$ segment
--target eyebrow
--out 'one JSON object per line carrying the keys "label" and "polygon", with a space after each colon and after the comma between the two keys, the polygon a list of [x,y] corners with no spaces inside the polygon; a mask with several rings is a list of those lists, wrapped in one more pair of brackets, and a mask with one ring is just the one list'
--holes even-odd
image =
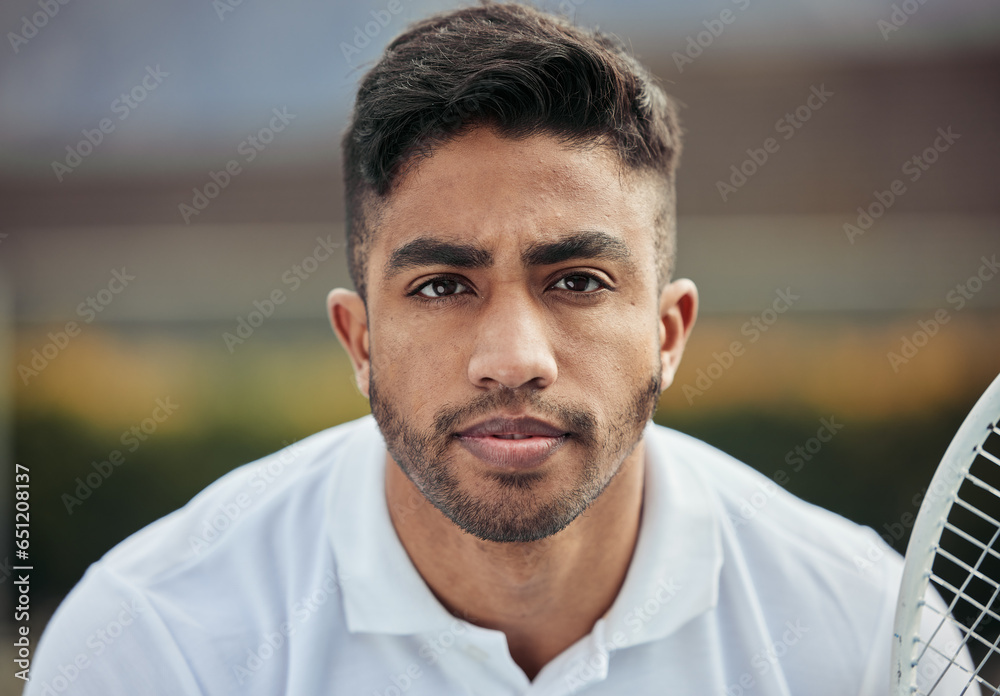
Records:
{"label": "eyebrow", "polygon": [[491,252],[475,245],[464,243],[447,242],[427,237],[419,237],[394,250],[385,265],[384,275],[387,280],[406,269],[425,266],[440,265],[458,268],[486,268],[493,264],[493,256]]}
{"label": "eyebrow", "polygon": [[538,266],[554,264],[576,259],[601,259],[622,262],[631,267],[631,253],[627,245],[619,238],[600,231],[582,231],[551,242],[542,242],[533,244],[522,253],[522,261],[525,266]]}
{"label": "eyebrow", "polygon": [[[634,268],[628,246],[620,239],[606,232],[588,230],[571,234],[554,241],[534,243],[522,252],[521,259],[525,267],[550,265],[576,259],[603,259],[624,263],[629,271]],[[406,269],[426,266],[441,265],[456,268],[489,268],[495,260],[491,251],[475,245],[466,243],[447,242],[428,237],[419,237],[393,251],[383,270],[386,281]]]}

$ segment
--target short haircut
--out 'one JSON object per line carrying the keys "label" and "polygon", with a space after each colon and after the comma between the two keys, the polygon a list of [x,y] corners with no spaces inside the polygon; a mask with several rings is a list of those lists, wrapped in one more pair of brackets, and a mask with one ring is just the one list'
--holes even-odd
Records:
{"label": "short haircut", "polygon": [[350,124],[342,139],[349,269],[354,286],[364,300],[367,257],[381,211],[402,173],[441,145],[478,126],[489,126],[502,137],[520,138],[538,134],[552,135],[568,145],[603,145],[616,154],[625,171],[654,175],[660,189],[654,243],[657,255],[657,277],[661,289],[672,275],[675,250],[675,200],[674,173],[681,150],[681,135],[675,105],[647,71],[614,37],[573,26],[569,21],[523,4],[483,1],[480,5],[438,14],[414,24],[389,44],[378,62],[362,78]]}

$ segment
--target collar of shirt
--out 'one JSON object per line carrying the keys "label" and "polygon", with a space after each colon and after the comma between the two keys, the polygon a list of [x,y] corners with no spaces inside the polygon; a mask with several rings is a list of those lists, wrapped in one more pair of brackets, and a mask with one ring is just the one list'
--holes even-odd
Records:
{"label": "collar of shirt", "polygon": [[[716,604],[723,556],[717,502],[696,470],[697,463],[671,453],[665,429],[651,423],[645,429],[645,489],[639,537],[623,587],[609,611],[597,623],[591,637],[594,648],[602,653],[664,638]],[[351,435],[333,472],[327,497],[327,527],[334,550],[348,631],[404,635],[447,630],[457,620],[439,603],[415,568],[393,529],[384,492],[386,448],[373,417],[366,416]]]}

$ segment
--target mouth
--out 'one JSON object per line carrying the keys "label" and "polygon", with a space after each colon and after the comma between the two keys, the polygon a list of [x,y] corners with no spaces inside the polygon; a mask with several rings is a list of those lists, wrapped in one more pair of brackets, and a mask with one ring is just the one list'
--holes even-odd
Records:
{"label": "mouth", "polygon": [[572,434],[544,421],[529,417],[499,417],[486,420],[456,434],[456,438],[461,445],[480,460],[493,467],[510,471],[530,469],[541,465],[550,455],[570,438]]}

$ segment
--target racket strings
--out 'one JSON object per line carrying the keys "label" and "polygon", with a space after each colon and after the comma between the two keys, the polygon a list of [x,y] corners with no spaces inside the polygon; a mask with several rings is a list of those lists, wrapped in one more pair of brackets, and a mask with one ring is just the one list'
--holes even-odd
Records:
{"label": "racket strings", "polygon": [[[966,683],[960,694],[989,694],[1000,696],[1000,582],[992,578],[1000,578],[1000,524],[996,512],[1000,507],[1000,430],[996,421],[987,428],[984,439],[976,446],[972,460],[950,502],[950,509],[942,525],[941,537],[932,548],[934,559],[926,575],[946,601],[946,608],[922,601],[922,609],[934,613],[936,626],[929,637],[917,637],[913,664],[932,683],[926,691],[913,691],[919,694],[945,693],[937,690],[949,674],[947,694],[952,696],[957,679]],[[964,655],[967,647],[973,657],[971,671]],[[958,635],[959,639],[944,640],[947,635]]]}
{"label": "racket strings", "polygon": [[[960,590],[949,583],[945,580],[932,573],[929,577],[937,585],[946,589],[950,592],[955,594],[956,598],[960,597],[973,606],[979,609],[982,616],[986,616],[993,620],[1000,621],[1000,615],[995,611],[970,596],[962,594]],[[946,615],[933,605],[921,602],[921,606],[941,616]],[[956,621],[951,619],[957,626],[965,628],[966,624]]]}
{"label": "racket strings", "polygon": [[918,642],[924,644],[924,650],[932,652],[936,654],[963,671],[969,671],[956,661],[961,653],[964,646],[968,645],[969,639],[974,639],[988,649],[995,649],[1000,636],[992,642],[977,633],[964,624],[952,618],[950,614],[941,611],[935,606],[925,603],[922,608],[932,611],[941,618],[937,628],[947,625],[953,625],[963,637],[962,641],[956,645],[950,656],[931,642],[925,643],[918,638]]}
{"label": "racket strings", "polygon": [[966,532],[946,521],[943,528],[961,537],[968,542],[981,550],[985,551],[990,555],[999,560],[1000,560],[1000,552],[984,544],[978,539],[970,535]]}
{"label": "racket strings", "polygon": [[[981,684],[986,684],[992,688],[996,688],[984,681],[978,674],[978,668],[974,671],[970,670],[958,660],[962,650],[964,639],[950,655],[944,652],[934,645],[929,643],[925,644],[923,655],[928,651],[934,656],[941,658],[944,662],[932,666],[935,671],[939,671],[938,677],[926,692],[914,690],[914,693],[932,695],[950,669],[955,668],[969,677],[959,696],[963,696],[968,690],[969,685],[974,682]],[[951,622],[956,623],[949,614],[940,612],[932,605],[924,604],[924,609],[930,609],[942,617],[938,629],[946,623]],[[968,631],[959,623],[957,627],[963,634]]]}
{"label": "racket strings", "polygon": [[965,509],[977,516],[986,522],[1000,527],[1000,523],[992,517],[958,497],[954,502]]}
{"label": "racket strings", "polygon": [[[979,675],[989,656],[995,652],[999,652],[1000,635],[992,642],[974,630],[984,616],[990,616],[992,620],[1000,620],[998,615],[938,576],[931,574],[930,579],[938,585],[955,593],[956,597],[963,597],[970,603],[980,608],[980,614],[970,627],[952,617],[953,604],[944,612],[932,604],[921,602],[922,609],[931,611],[940,618],[931,636],[926,642],[918,637],[915,641],[923,647],[913,665],[919,665],[924,672],[937,673],[937,678],[928,690],[914,693],[932,695],[951,669],[956,669],[968,676],[966,683],[959,695],[966,694],[969,686],[974,682],[996,690],[1000,687],[993,685]],[[974,670],[970,670],[961,663],[963,651],[970,643],[970,639],[977,641],[986,651],[987,656]],[[939,647],[934,642],[941,630],[945,625],[954,627],[962,638],[948,647]],[[941,658],[935,662],[924,661],[928,651],[933,657]],[[990,602],[996,599],[996,591]]]}
{"label": "racket strings", "polygon": [[[1000,584],[981,572],[978,567],[974,567],[963,561],[941,547],[935,547],[935,550],[938,555],[949,560],[960,568],[968,571],[967,580],[978,579],[982,581],[993,588],[1000,589]],[[965,598],[971,602],[971,598]]]}
{"label": "racket strings", "polygon": [[[986,545],[979,543],[974,544],[982,551],[979,556],[974,567],[957,558],[942,547],[940,542],[934,545],[933,550],[936,558],[935,563],[940,565],[937,559],[944,558],[956,564],[961,570],[966,571],[961,587],[957,588],[939,575],[930,572],[929,577],[938,584],[949,590],[953,597],[948,607],[949,614],[954,612],[959,599],[964,599],[979,607],[983,606],[967,595],[966,591],[971,581],[977,576],[997,586],[978,570],[987,551],[995,544],[1000,533],[1000,523],[968,502],[957,496],[952,502],[952,508],[956,502],[962,507],[993,526],[994,530],[990,543]],[[928,644],[935,639],[944,622],[942,621],[936,628],[928,640]],[[946,521],[944,526],[959,529],[955,524]],[[926,646],[917,657],[917,661],[921,660],[926,650]],[[962,537],[967,538],[973,536],[963,532]],[[930,606],[922,602],[922,606]]]}

